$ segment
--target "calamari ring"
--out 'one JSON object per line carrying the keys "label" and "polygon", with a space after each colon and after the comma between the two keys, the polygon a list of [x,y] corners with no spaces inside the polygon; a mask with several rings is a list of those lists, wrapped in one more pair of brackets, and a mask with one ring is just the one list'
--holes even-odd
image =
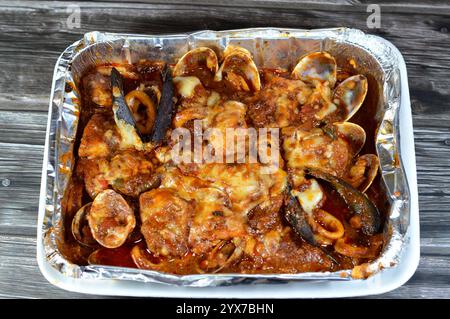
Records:
{"label": "calamari ring", "polygon": [[378,256],[378,251],[382,244],[382,240],[380,240],[379,236],[372,236],[369,246],[362,246],[352,243],[348,243],[348,238],[346,237],[338,239],[334,245],[335,251],[342,255],[354,258],[374,258]]}
{"label": "calamari ring", "polygon": [[314,211],[314,217],[313,230],[321,236],[327,239],[336,240],[343,237],[345,232],[343,224],[335,217],[331,214],[322,209],[318,209]]}
{"label": "calamari ring", "polygon": [[[137,127],[142,134],[147,134],[151,133],[155,120],[156,116],[156,105],[152,100],[144,91],[140,90],[133,90],[126,95],[125,98],[126,103],[129,107],[133,114],[134,119],[135,117]],[[146,111],[147,119],[143,122],[138,113],[139,105],[142,103],[146,107]]]}

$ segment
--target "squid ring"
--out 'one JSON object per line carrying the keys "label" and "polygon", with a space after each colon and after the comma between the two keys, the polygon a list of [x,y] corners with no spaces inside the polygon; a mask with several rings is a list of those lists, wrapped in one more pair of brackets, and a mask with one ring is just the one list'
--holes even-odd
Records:
{"label": "squid ring", "polygon": [[[155,104],[151,99],[144,91],[140,90],[133,90],[126,95],[125,98],[126,103],[130,108],[136,121],[136,124],[140,132],[144,134],[149,134],[153,127],[156,116],[156,108]],[[138,108],[141,103],[146,107],[146,112],[147,118],[143,124],[140,119],[139,121]]]}
{"label": "squid ring", "polygon": [[334,246],[335,251],[342,255],[354,258],[373,258],[377,257],[378,249],[382,243],[378,241],[371,241],[368,247],[364,246],[360,246],[352,243],[348,243],[345,237],[337,240]]}
{"label": "squid ring", "polygon": [[313,226],[314,231],[323,237],[327,239],[336,240],[344,236],[344,232],[345,232],[343,224],[335,217],[331,214],[321,209],[319,209],[314,212],[314,216],[315,220]]}

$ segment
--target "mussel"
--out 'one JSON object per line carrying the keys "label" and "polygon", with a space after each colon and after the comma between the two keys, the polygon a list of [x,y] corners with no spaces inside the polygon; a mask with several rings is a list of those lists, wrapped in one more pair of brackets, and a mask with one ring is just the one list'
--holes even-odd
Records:
{"label": "mussel", "polygon": [[[354,228],[350,233],[360,230],[364,235],[368,235],[369,246],[359,246],[353,243],[348,243],[349,237],[343,223],[337,218],[328,212],[320,208],[323,196],[321,188],[316,186],[312,186],[315,190],[309,190],[316,195],[309,194],[304,185],[303,190],[299,191],[290,190],[286,198],[285,207],[285,218],[297,234],[310,244],[319,247],[333,245],[337,253],[350,257],[365,258],[369,258],[374,257],[380,246],[377,242],[376,237],[381,225],[381,221],[379,213],[376,207],[365,195],[348,184],[343,180],[332,175],[316,169],[307,168],[304,173],[314,178],[307,180],[313,185],[317,183],[316,179],[325,181],[331,185],[343,199],[353,214],[349,221],[349,226]],[[311,201],[310,205],[301,200],[304,194],[306,201]],[[337,261],[324,250],[325,253],[335,262]],[[316,201],[311,199],[314,196],[318,198]]]}
{"label": "mussel", "polygon": [[308,220],[308,215],[301,206],[296,197],[292,194],[289,190],[285,203],[285,217],[288,222],[292,227],[294,231],[306,241],[312,245],[317,246],[318,244],[316,240],[312,229],[310,224]]}
{"label": "mussel", "polygon": [[128,147],[133,148],[133,147],[139,150],[143,149],[142,137],[140,133],[136,128],[137,128],[136,122],[131,111],[127,105],[125,101],[124,93],[123,88],[123,80],[121,75],[116,68],[112,68],[111,73],[111,85],[112,89],[113,105],[114,119],[116,124],[122,140],[122,144]]}
{"label": "mussel", "polygon": [[381,226],[381,220],[379,211],[366,195],[352,187],[350,184],[341,179],[317,169],[312,168],[308,168],[304,171],[309,175],[327,182],[334,188],[343,199],[353,213],[359,220],[358,224],[362,232],[367,235],[372,235],[378,232]]}
{"label": "mussel", "polygon": [[[166,133],[170,126],[172,118],[175,113],[175,105],[173,101],[174,90],[172,80],[171,72],[169,66],[165,64],[161,74],[163,85],[161,93],[158,88],[149,88],[142,90],[142,92],[133,91],[132,95],[127,95],[130,105],[127,105],[123,89],[123,79],[120,73],[114,67],[111,72],[111,83],[113,95],[113,109],[115,122],[121,135],[123,144],[140,150],[144,149],[143,141],[148,140],[149,136],[152,143],[159,144],[164,140]],[[146,108],[146,115],[142,121],[137,115],[137,109],[131,99],[136,99],[143,103]]]}
{"label": "mussel", "polygon": [[163,82],[161,98],[157,111],[155,122],[152,133],[151,137],[151,141],[156,144],[162,143],[165,138],[167,130],[170,128],[173,116],[176,112],[176,107],[173,98],[174,94],[174,90],[171,72],[169,67],[166,63],[164,67],[161,74]]}

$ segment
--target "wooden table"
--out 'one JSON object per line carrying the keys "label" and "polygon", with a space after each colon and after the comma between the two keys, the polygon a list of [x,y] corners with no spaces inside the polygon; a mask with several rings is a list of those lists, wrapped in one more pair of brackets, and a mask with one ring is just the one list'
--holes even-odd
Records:
{"label": "wooden table", "polygon": [[[358,28],[367,32],[381,35],[395,44],[403,54],[407,64],[413,114],[420,201],[421,241],[421,262],[416,274],[408,283],[396,290],[377,297],[386,298],[427,298],[450,297],[450,52],[450,3],[430,0],[417,1],[410,0],[381,4],[381,28],[369,30],[366,23],[368,15],[366,4],[374,1],[337,0],[335,4],[328,0],[310,1],[306,4],[288,0],[277,1],[273,0],[219,1],[217,5],[211,0],[191,0],[189,5],[176,0],[161,0],[150,3],[125,1],[89,2],[4,1],[0,2],[0,297],[48,298],[61,297],[79,298],[84,296],[61,290],[49,284],[39,272],[35,258],[36,228],[40,180],[49,97],[54,64],[58,56],[68,45],[77,40],[85,33],[92,30],[142,34],[184,32],[205,29],[217,30],[264,26],[303,28],[319,28],[341,26]],[[78,4],[82,12],[79,28],[67,24],[68,5]]]}

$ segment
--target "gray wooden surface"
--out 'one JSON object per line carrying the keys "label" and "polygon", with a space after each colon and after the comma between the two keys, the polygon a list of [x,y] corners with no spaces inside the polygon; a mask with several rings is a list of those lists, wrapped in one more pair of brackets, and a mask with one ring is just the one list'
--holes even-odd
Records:
{"label": "gray wooden surface", "polygon": [[[333,2],[325,0],[301,3],[291,0],[278,1],[272,0],[221,1],[216,4],[211,0],[191,0],[189,4],[174,0],[150,2],[138,1],[80,2],[0,1],[0,297],[49,298],[61,297],[76,298],[85,296],[64,291],[50,285],[39,272],[35,259],[36,227],[40,180],[49,95],[54,64],[61,51],[85,33],[92,30],[134,33],[163,33],[192,31],[202,29],[224,29],[265,26],[301,28],[316,28],[340,26],[354,27],[383,36],[394,43],[403,54],[407,64],[412,105],[420,198],[421,244],[422,255],[419,268],[413,278],[401,288],[378,297],[385,298],[446,298],[450,297],[450,56],[450,3],[428,0],[401,1],[381,3],[381,28],[369,30],[366,25],[368,1],[342,0]],[[78,4],[81,9],[80,28],[68,28],[66,7],[71,4]]]}

